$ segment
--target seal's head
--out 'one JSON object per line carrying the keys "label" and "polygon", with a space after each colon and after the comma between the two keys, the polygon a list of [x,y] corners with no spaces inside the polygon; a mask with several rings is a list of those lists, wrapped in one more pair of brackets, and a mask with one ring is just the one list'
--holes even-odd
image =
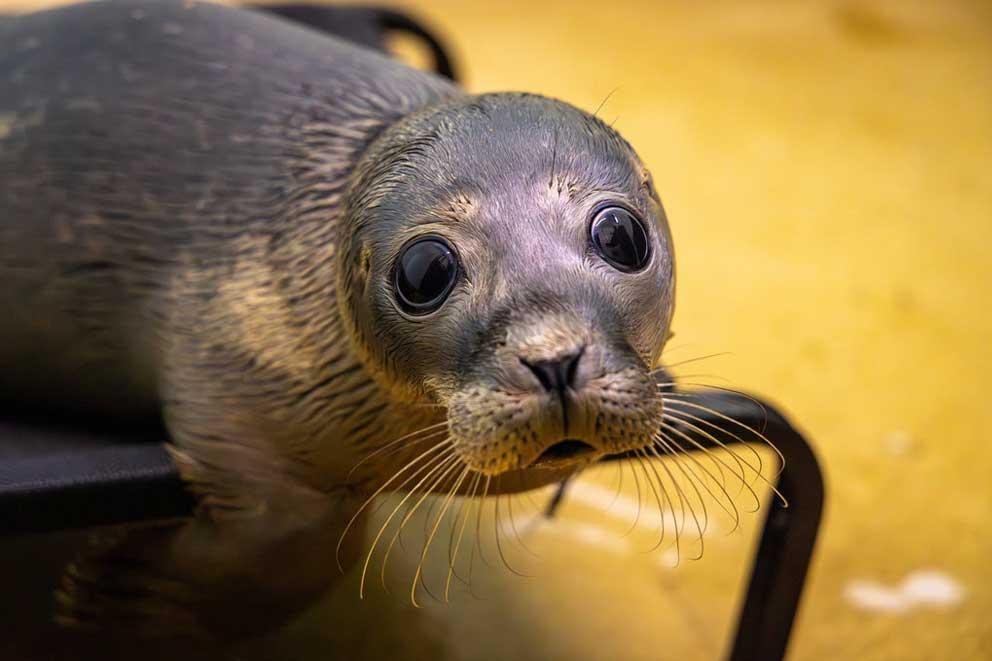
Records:
{"label": "seal's head", "polygon": [[649,175],[627,142],[602,121],[569,105],[535,95],[495,94],[458,99],[405,118],[378,138],[365,155],[349,190],[344,219],[338,298],[360,355],[376,378],[400,398],[444,407],[453,446],[466,466],[488,475],[534,466],[580,465],[601,456],[649,446],[661,425],[662,403],[651,371],[667,337],[673,306],[673,258],[669,228]]}

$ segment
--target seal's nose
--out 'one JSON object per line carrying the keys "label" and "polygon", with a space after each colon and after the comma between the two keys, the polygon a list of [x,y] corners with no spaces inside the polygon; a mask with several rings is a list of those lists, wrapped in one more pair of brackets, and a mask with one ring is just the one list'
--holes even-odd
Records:
{"label": "seal's nose", "polygon": [[546,360],[530,362],[520,357],[521,363],[531,370],[543,387],[548,391],[555,391],[562,393],[568,388],[573,387],[575,383],[577,370],[584,348],[579,348],[578,350],[554,360]]}

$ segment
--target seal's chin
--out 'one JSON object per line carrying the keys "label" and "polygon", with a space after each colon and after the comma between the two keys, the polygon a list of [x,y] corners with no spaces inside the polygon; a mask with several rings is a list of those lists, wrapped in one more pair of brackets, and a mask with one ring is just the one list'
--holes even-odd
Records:
{"label": "seal's chin", "polygon": [[556,469],[589,462],[599,453],[594,447],[583,441],[575,439],[564,439],[546,448],[531,464],[530,467]]}

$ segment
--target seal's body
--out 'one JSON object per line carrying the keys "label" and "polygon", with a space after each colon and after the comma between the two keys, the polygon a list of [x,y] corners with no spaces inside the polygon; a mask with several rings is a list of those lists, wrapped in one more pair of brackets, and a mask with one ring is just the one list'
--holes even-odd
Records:
{"label": "seal's body", "polygon": [[[164,338],[173,338],[209,299],[220,299],[208,307],[252,305],[245,290],[281,299],[280,317],[253,318],[249,308],[234,316],[278,334],[302,319],[319,326],[309,303],[291,295],[298,277],[333,279],[334,223],[345,181],[357,158],[380,130],[417,108],[457,92],[449,85],[375,54],[268,17],[212,5],[163,3],[81,5],[14,19],[0,33],[0,268],[4,317],[0,324],[0,382],[6,392],[58,406],[75,405],[126,415],[157,409],[164,395],[158,378]],[[323,256],[302,274],[294,261],[317,243]],[[333,300],[323,300],[324,316],[335,315]],[[327,368],[323,359],[307,367],[316,372]],[[188,325],[203,328],[212,321],[204,317]],[[213,329],[209,345],[225,344]],[[226,316],[223,335],[234,333]],[[319,236],[305,229],[318,224]]]}
{"label": "seal's body", "polygon": [[275,18],[232,8],[171,0],[157,3],[101,2],[16,18],[0,26],[0,306],[0,398],[117,417],[162,415],[179,469],[201,499],[196,518],[143,532],[72,567],[59,600],[63,620],[78,624],[114,618],[152,628],[248,632],[302,606],[331,582],[334,543],[361,516],[363,498],[381,488],[480,493],[546,484],[603,455],[651,446],[663,410],[652,373],[669,330],[674,272],[667,225],[649,176],[628,144],[600,121],[566,104],[530,95],[467,96],[441,79]]}

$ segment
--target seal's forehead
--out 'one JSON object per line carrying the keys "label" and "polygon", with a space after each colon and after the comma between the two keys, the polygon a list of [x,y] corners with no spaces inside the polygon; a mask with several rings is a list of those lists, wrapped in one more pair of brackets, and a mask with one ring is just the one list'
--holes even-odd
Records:
{"label": "seal's forehead", "polygon": [[483,190],[498,182],[498,190],[505,190],[508,184],[520,184],[559,176],[575,185],[608,190],[625,190],[642,183],[647,174],[629,144],[615,131],[597,118],[566,103],[534,95],[504,93],[480,96],[454,108],[438,123],[415,157],[421,170],[430,172],[434,181],[446,187],[462,184]]}

